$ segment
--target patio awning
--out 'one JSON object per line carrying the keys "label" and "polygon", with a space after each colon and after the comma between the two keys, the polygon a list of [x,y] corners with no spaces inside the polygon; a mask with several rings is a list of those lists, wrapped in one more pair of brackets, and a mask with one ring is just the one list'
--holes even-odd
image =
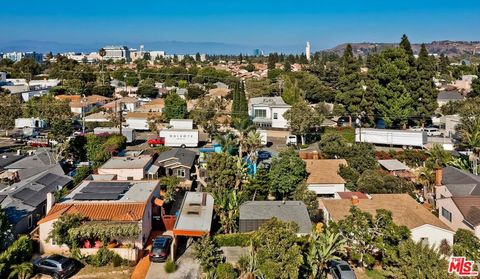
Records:
{"label": "patio awning", "polygon": [[159,166],[153,164],[148,168],[147,173],[150,174],[157,174],[159,169]]}

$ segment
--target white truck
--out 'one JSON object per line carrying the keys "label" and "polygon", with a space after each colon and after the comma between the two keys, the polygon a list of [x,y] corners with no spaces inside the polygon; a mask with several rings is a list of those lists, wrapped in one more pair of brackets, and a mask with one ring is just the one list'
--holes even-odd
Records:
{"label": "white truck", "polygon": [[164,139],[164,145],[171,147],[179,147],[183,148],[188,147],[197,147],[199,142],[199,133],[197,129],[164,129],[159,132],[159,137]]}
{"label": "white truck", "polygon": [[396,130],[389,129],[385,129],[357,128],[355,131],[355,142],[363,142],[382,145],[395,146],[400,146],[404,148],[410,148],[414,147],[423,148],[427,141],[427,134],[423,131]]}
{"label": "white truck", "polygon": [[[95,135],[99,135],[106,134],[104,135],[113,134],[120,134],[120,129],[115,127],[96,127],[98,128],[94,128],[94,133]],[[126,139],[126,143],[131,143],[135,141],[136,137],[136,135],[134,130],[135,129],[122,127],[122,134]]]}
{"label": "white truck", "polygon": [[258,130],[256,131],[260,136],[261,140],[261,144],[265,146],[268,144],[268,138],[267,131],[265,130]]}

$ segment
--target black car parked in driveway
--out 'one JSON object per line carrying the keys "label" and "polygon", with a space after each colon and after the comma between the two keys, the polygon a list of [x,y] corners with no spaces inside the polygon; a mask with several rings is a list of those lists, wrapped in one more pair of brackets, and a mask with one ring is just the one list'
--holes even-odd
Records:
{"label": "black car parked in driveway", "polygon": [[164,236],[159,236],[154,239],[152,246],[152,250],[150,254],[149,253],[150,261],[155,262],[163,262],[167,260],[169,254],[170,248],[170,246],[172,242],[172,238],[171,236],[163,235]]}
{"label": "black car parked in driveway", "polygon": [[44,257],[39,257],[33,261],[34,271],[35,273],[39,273],[43,274],[48,275],[55,279],[61,279],[66,278],[75,273],[76,269],[76,264],[74,260],[60,255],[52,255]]}

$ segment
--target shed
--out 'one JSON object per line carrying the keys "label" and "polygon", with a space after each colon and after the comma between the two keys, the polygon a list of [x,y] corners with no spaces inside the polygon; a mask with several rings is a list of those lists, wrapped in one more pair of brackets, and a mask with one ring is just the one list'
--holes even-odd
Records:
{"label": "shed", "polygon": [[396,159],[388,159],[386,160],[378,160],[378,163],[385,169],[389,171],[406,171],[410,168],[403,163]]}

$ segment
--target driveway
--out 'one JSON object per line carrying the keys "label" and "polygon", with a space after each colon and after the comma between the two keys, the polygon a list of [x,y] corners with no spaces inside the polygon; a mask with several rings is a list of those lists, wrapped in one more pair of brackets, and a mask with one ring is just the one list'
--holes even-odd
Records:
{"label": "driveway", "polygon": [[145,278],[148,279],[156,279],[160,278],[165,279],[201,279],[201,270],[200,266],[192,254],[192,246],[187,248],[184,254],[179,257],[176,262],[177,266],[176,272],[169,274],[166,273],[164,269],[165,263],[154,263],[152,262]]}

